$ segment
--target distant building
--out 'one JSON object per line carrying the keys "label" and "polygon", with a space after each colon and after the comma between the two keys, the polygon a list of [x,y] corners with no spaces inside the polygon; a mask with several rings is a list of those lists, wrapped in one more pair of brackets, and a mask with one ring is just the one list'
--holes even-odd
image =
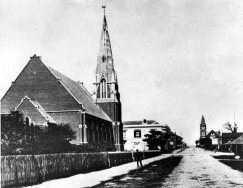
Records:
{"label": "distant building", "polygon": [[243,135],[243,132],[237,132],[239,133],[232,132],[234,133],[222,133],[222,144],[225,144],[230,142],[238,138]]}
{"label": "distant building", "polygon": [[222,141],[221,139],[221,136],[219,131],[217,132],[213,130],[212,130],[206,135],[207,141],[206,147],[209,149],[213,149],[218,148],[219,144],[220,146]]}
{"label": "distant building", "polygon": [[200,127],[200,137],[199,141],[201,146],[205,145],[206,143],[206,125],[204,116],[203,115],[201,120]]}
{"label": "distant building", "polygon": [[148,150],[148,148],[143,140],[146,137],[143,135],[147,134],[151,134],[150,133],[149,131],[153,130],[165,132],[171,131],[168,125],[163,125],[153,120],[148,120],[144,119],[143,121],[124,121],[123,124],[123,140],[125,141],[124,148],[126,150],[137,150],[135,149],[144,150]]}
{"label": "distant building", "polygon": [[235,153],[235,155],[239,155],[242,159],[243,157],[243,135],[234,140],[223,146],[224,150],[225,151],[229,151],[229,147],[231,151]]}

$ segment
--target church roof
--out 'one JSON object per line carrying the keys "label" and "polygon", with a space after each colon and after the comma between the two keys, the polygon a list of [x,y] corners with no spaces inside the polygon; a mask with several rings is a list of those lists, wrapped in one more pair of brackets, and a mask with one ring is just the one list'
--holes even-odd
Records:
{"label": "church roof", "polygon": [[42,108],[48,113],[51,111],[62,111],[79,110],[85,107],[86,113],[95,116],[108,121],[112,121],[103,110],[97,105],[93,101],[88,91],[78,82],[76,82],[55,70],[51,68],[46,66],[40,59],[41,58],[34,55],[13,83],[1,100],[1,113],[6,114],[13,110],[20,103],[21,99],[27,95],[29,97],[34,101],[33,104],[41,104]]}
{"label": "church roof", "polygon": [[80,82],[76,82],[67,77],[66,76],[50,67],[47,67],[64,86],[72,95],[79,103],[82,103],[87,113],[98,117],[106,120],[111,121],[111,120],[108,116],[98,105],[94,104],[93,100],[90,94],[87,90]]}

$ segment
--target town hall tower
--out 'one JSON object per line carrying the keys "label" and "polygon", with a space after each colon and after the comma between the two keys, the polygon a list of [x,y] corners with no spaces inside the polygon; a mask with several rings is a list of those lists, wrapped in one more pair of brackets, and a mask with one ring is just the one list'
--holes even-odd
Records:
{"label": "town hall tower", "polygon": [[202,116],[200,127],[200,145],[205,145],[206,143],[206,125],[204,116]]}

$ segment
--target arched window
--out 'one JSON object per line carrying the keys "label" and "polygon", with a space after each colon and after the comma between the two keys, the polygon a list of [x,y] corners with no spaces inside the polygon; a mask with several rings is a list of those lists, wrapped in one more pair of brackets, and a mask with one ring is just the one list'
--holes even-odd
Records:
{"label": "arched window", "polygon": [[106,98],[106,88],[107,90],[106,85],[106,81],[107,80],[103,79],[101,81],[101,98]]}

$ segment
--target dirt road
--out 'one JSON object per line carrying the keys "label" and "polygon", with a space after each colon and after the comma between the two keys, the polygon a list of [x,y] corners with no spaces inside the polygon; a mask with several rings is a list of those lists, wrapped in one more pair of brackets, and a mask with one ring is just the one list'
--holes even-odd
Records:
{"label": "dirt road", "polygon": [[[215,153],[198,148],[188,148],[180,153],[174,154],[174,161],[170,159],[165,159],[160,161],[153,164],[129,173],[125,175],[111,179],[96,186],[94,188],[117,187],[137,187],[141,188],[150,187],[165,187],[176,188],[174,187],[183,188],[197,188],[208,187],[227,188],[236,187],[243,188],[243,173],[239,171],[234,170],[227,166],[221,163],[210,155],[220,155],[220,153]],[[175,159],[182,157],[179,161]]]}
{"label": "dirt road", "polygon": [[178,187],[183,188],[183,187],[187,188],[188,187],[192,188],[197,187],[228,187],[226,188],[233,187],[243,187],[243,173],[232,169],[229,167],[221,163],[216,159],[215,159],[210,155],[216,155],[210,151],[206,151],[199,148],[189,148],[185,150],[179,155],[183,154],[183,157],[180,163],[173,171],[165,181],[162,187]]}

